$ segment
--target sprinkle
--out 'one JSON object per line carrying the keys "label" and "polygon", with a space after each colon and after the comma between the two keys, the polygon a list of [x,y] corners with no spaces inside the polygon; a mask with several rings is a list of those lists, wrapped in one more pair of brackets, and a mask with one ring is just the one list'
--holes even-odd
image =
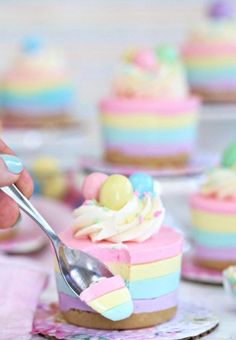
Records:
{"label": "sprinkle", "polygon": [[158,211],[158,210],[154,212],[154,217],[159,217],[161,215],[161,211]]}
{"label": "sprinkle", "polygon": [[141,215],[139,218],[139,223],[142,224],[144,220],[144,217]]}

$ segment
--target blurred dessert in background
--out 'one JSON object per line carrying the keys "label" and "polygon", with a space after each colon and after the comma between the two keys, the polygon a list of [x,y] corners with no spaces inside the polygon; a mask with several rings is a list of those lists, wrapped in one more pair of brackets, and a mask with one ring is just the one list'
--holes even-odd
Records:
{"label": "blurred dessert in background", "polygon": [[108,162],[115,163],[156,167],[177,167],[185,165],[194,151],[197,129],[197,124],[199,105],[198,99],[189,95],[184,69],[177,52],[172,46],[163,45],[156,49],[136,49],[127,51],[123,57],[121,63],[114,76],[111,95],[100,101],[99,108],[101,119],[105,153],[105,158]]}
{"label": "blurred dessert in background", "polygon": [[229,296],[233,297],[235,300],[236,296],[236,266],[230,266],[230,267],[224,270],[223,275],[223,281],[224,287]]}
{"label": "blurred dessert in background", "polygon": [[35,184],[35,193],[39,193],[44,196],[56,199],[62,199],[65,197],[67,189],[67,182],[64,174],[57,159],[50,157],[38,157],[34,162],[32,166],[32,172]]}
{"label": "blurred dessert in background", "polygon": [[13,127],[57,127],[64,126],[71,124],[72,116],[72,108],[74,92],[72,82],[69,75],[69,71],[62,51],[50,48],[41,39],[35,38],[26,38],[21,48],[16,54],[12,63],[3,75],[2,86],[2,107],[5,125]]}
{"label": "blurred dessert in background", "polygon": [[224,153],[221,166],[212,170],[207,173],[205,182],[202,184],[198,193],[192,195],[190,199],[190,203],[192,222],[192,231],[195,244],[195,259],[201,266],[222,270],[233,264],[236,264],[236,156],[236,143],[233,143]]}
{"label": "blurred dessert in background", "polygon": [[33,178],[34,184],[34,194],[44,196],[53,199],[62,201],[73,207],[78,207],[81,203],[82,198],[81,193],[79,189],[77,181],[76,174],[73,170],[67,170],[63,169],[58,159],[51,157],[45,156],[41,156],[34,160],[31,169],[31,173]]}
{"label": "blurred dessert in background", "polygon": [[193,93],[202,97],[205,102],[236,102],[236,13],[235,4],[229,0],[217,0],[212,2],[206,12],[206,17],[194,27],[183,47],[183,58],[186,65],[189,82]]}

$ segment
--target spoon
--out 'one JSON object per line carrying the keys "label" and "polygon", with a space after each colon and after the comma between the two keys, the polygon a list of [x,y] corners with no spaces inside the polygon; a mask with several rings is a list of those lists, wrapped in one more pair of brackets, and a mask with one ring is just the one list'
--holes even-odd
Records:
{"label": "spoon", "polygon": [[21,210],[23,211],[33,219],[46,234],[50,240],[53,246],[58,263],[60,271],[64,280],[71,290],[78,296],[92,284],[97,282],[102,278],[110,278],[114,276],[107,268],[105,265],[94,257],[82,251],[69,248],[65,245],[47,222],[15,185],[1,187],[0,189],[17,203]]}

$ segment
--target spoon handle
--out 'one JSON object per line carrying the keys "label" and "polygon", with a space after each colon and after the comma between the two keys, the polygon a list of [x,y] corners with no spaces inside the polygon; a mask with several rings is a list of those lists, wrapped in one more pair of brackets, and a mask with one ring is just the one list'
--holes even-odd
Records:
{"label": "spoon handle", "polygon": [[0,189],[7,195],[14,200],[21,209],[22,210],[33,219],[46,234],[48,236],[52,243],[57,253],[58,244],[61,243],[61,242],[59,238],[51,227],[38,211],[37,211],[27,198],[23,195],[19,189],[13,184],[14,185],[2,187]]}

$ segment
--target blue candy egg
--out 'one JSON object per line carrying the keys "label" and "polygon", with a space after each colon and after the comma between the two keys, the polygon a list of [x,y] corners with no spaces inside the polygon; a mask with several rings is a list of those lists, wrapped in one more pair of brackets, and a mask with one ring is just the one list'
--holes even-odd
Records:
{"label": "blue candy egg", "polygon": [[32,176],[33,180],[34,187],[34,191],[33,193],[34,195],[38,195],[41,194],[41,190],[39,182],[36,178]]}
{"label": "blue candy egg", "polygon": [[149,175],[145,173],[133,173],[129,178],[135,192],[138,192],[139,196],[140,197],[144,197],[142,196],[146,193],[153,193],[154,187],[153,178]]}
{"label": "blue candy egg", "polygon": [[31,36],[26,38],[23,43],[23,50],[28,53],[33,53],[37,52],[42,48],[43,42],[41,38],[36,36]]}

